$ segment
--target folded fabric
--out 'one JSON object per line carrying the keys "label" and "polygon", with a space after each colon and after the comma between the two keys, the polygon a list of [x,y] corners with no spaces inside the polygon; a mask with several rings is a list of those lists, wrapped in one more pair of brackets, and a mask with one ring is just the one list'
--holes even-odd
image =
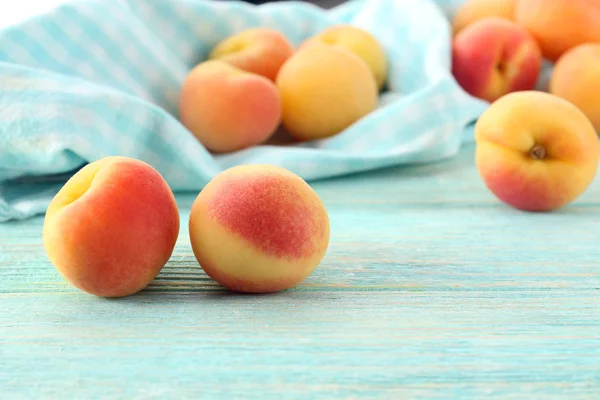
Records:
{"label": "folded fabric", "polygon": [[[257,5],[234,1],[180,0],[93,0],[68,3],[0,32],[0,221],[28,218],[43,213],[52,197],[69,176],[85,164],[110,155],[134,157],[150,164],[163,175],[174,191],[199,191],[216,174],[233,165],[256,163],[274,164],[289,169],[308,181],[396,165],[437,161],[455,155],[464,141],[472,138],[472,124],[488,105],[463,92],[451,75],[451,32],[447,11],[455,9],[460,0],[354,0],[328,11],[306,2],[280,2]],[[266,26],[281,30],[295,46],[326,27],[338,23],[351,23],[367,29],[382,43],[389,57],[389,91],[382,94],[380,108],[334,137],[313,142],[288,145],[263,145],[228,154],[214,155],[207,151],[178,120],[178,95],[181,84],[191,67],[202,61],[217,42],[234,33],[253,26]]]}

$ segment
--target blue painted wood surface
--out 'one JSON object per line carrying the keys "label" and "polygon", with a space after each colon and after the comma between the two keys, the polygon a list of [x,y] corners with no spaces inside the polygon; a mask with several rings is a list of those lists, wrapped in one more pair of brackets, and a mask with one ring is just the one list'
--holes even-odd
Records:
{"label": "blue painted wood surface", "polygon": [[194,195],[179,196],[183,231],[171,261],[147,289],[133,297],[108,300],[84,294],[66,284],[47,260],[41,244],[42,219],[0,225],[0,391],[2,399],[410,399],[596,399],[600,397],[600,275],[598,241],[600,229],[600,177],[578,201],[557,213],[527,214],[503,206],[485,189],[474,166],[472,146],[466,147],[459,156],[447,162],[415,168],[399,168],[313,184],[331,213],[331,246],[321,266],[298,288],[264,297],[229,294],[205,276],[194,260],[187,236],[187,216]]}

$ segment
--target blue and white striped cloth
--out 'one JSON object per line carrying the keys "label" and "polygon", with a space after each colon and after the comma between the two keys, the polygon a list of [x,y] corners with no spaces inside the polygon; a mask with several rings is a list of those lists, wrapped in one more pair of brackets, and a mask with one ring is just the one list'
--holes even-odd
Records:
{"label": "blue and white striped cloth", "polygon": [[[67,4],[0,31],[0,221],[28,218],[42,213],[57,190],[75,170],[85,164],[109,155],[129,156],[148,162],[160,172],[175,191],[187,190],[198,191],[218,172],[237,164],[260,163],[276,164],[293,171],[308,181],[394,165],[435,161],[455,155],[465,140],[471,140],[473,122],[488,105],[465,94],[457,85],[451,74],[451,32],[448,16],[462,0],[355,0],[328,11],[304,2],[269,3],[259,6],[246,3],[202,0],[81,0]],[[367,29],[377,37],[389,55],[391,92],[382,96],[379,109],[336,136],[322,141],[288,146],[260,146],[230,154],[212,156],[177,120],[178,90],[189,69],[203,59],[217,42],[229,35],[252,26],[267,26],[280,30],[295,44],[335,23],[352,23]]]}

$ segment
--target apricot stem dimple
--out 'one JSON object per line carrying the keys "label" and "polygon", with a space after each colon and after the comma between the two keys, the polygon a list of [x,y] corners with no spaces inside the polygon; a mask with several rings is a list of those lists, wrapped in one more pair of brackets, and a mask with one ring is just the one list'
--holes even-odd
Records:
{"label": "apricot stem dimple", "polygon": [[496,71],[502,75],[504,75],[504,74],[506,70],[506,65],[502,62],[500,62],[500,63],[496,65]]}
{"label": "apricot stem dimple", "polygon": [[530,156],[534,159],[539,160],[546,158],[547,152],[546,154],[546,149],[542,146],[538,144],[537,144],[533,146],[529,152]]}

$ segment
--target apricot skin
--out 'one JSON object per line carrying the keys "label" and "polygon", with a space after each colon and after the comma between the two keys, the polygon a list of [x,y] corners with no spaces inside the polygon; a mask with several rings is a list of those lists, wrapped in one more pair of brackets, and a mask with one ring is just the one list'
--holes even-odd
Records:
{"label": "apricot skin", "polygon": [[328,247],[330,230],[328,214],[321,200],[311,187],[298,176],[282,168],[268,165],[244,165],[231,168],[217,175],[198,195],[192,206],[189,223],[190,239],[194,255],[205,272],[218,283],[232,291],[250,293],[261,293],[276,292],[294,287],[304,280],[320,263]]}
{"label": "apricot skin", "polygon": [[276,82],[282,101],[282,123],[286,130],[298,140],[310,140],[327,138],[337,134],[376,109],[378,104],[378,92],[376,80],[368,66],[362,59],[350,51],[340,47],[323,44],[313,44],[298,50],[282,67]]}
{"label": "apricot skin", "polygon": [[183,125],[210,151],[216,153],[227,153],[242,150],[262,143],[273,135],[281,122],[282,104],[277,88],[273,82],[260,75],[244,71],[223,61],[213,60],[203,62],[192,69],[184,81],[180,95],[180,118]]}
{"label": "apricot skin", "polygon": [[70,178],[52,200],[45,215],[42,238],[47,255],[57,270],[69,283],[87,293],[104,297],[119,297],[131,295],[141,290],[151,282],[170,258],[178,236],[180,224],[178,208],[172,192],[160,174],[149,165],[138,160],[124,157],[106,157],[87,165]]}
{"label": "apricot skin", "polygon": [[209,55],[209,60],[219,60],[227,62],[234,66],[243,70],[263,76],[274,82],[282,65],[294,52],[293,44],[279,31],[265,27],[257,27],[255,28],[250,28],[227,37],[215,46]]}
{"label": "apricot skin", "polygon": [[518,91],[534,89],[540,73],[542,61],[542,56],[538,45],[527,31],[513,22],[500,18],[490,17],[475,22],[464,29],[454,37],[452,52],[452,72],[457,81],[464,90],[475,97],[492,102],[506,94]]}
{"label": "apricot skin", "polygon": [[550,211],[563,207],[577,199],[588,187],[594,179],[597,171],[600,149],[598,138],[591,123],[577,107],[562,98],[541,91],[525,91],[508,94],[495,102],[480,116],[475,126],[476,152],[476,166],[486,186],[498,199],[515,208],[527,211]]}
{"label": "apricot skin", "polygon": [[596,0],[518,0],[515,9],[515,21],[529,31],[539,44],[545,58],[554,62],[566,51],[580,44],[591,42],[600,42],[600,2]]}
{"label": "apricot skin", "polygon": [[388,63],[386,53],[381,44],[371,33],[359,27],[348,24],[338,24],[330,27],[315,35],[307,40],[302,44],[302,48],[317,42],[335,46],[339,46],[352,52],[365,61],[371,70],[376,81],[378,89],[381,90],[386,83],[388,71]]}
{"label": "apricot skin", "polygon": [[459,8],[452,20],[453,33],[456,34],[469,25],[484,18],[491,17],[498,17],[506,19],[510,21],[514,21],[514,15],[516,3],[516,0],[466,0]]}
{"label": "apricot skin", "polygon": [[575,47],[563,54],[558,60],[554,67],[551,77],[549,87],[549,92],[569,101],[578,107],[589,118],[597,132],[600,132],[600,43],[587,43]]}

